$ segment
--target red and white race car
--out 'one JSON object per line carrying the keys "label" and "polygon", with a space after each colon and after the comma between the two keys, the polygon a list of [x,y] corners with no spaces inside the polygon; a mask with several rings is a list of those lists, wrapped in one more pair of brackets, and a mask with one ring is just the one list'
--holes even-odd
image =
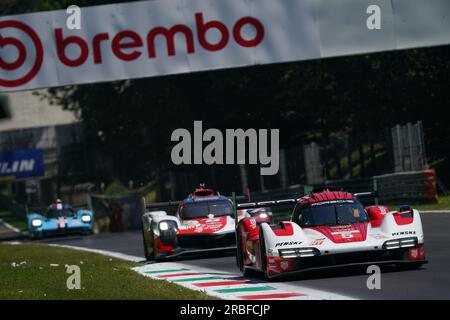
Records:
{"label": "red and white race car", "polygon": [[398,211],[391,211],[385,206],[372,206],[364,208],[358,198],[371,196],[371,193],[352,194],[347,192],[325,190],[311,193],[299,199],[290,199],[270,202],[238,204],[238,208],[254,208],[260,206],[273,206],[290,203],[295,205],[290,221],[284,221],[277,224],[269,224],[250,217],[241,219],[237,227],[237,264],[244,274],[259,270],[268,279],[291,275],[308,270],[340,266],[341,267],[357,265],[388,264],[418,268],[425,262],[424,236],[420,216],[417,210],[404,206]]}
{"label": "red and white race car", "polygon": [[[221,195],[213,189],[201,186],[182,201],[163,203],[150,204],[145,207],[148,209],[169,207],[174,205],[178,206],[175,215],[170,215],[165,211],[160,210],[147,212],[142,216],[143,228],[143,236],[146,260],[160,260],[184,255],[212,253],[224,251],[236,251],[236,235],[235,230],[236,226],[233,203],[230,198]],[[247,217],[252,217],[260,221],[271,221],[272,214],[267,208],[259,209],[239,210],[237,220]]]}

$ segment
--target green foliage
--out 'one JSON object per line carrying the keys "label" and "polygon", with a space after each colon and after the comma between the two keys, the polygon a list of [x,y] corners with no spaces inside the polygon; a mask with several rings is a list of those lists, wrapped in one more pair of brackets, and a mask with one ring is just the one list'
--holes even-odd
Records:
{"label": "green foliage", "polygon": [[105,195],[110,197],[126,195],[131,193],[131,190],[130,190],[121,184],[119,181],[116,180],[114,181],[108,185],[104,192]]}
{"label": "green foliage", "polygon": [[71,5],[75,4],[80,7],[98,5],[114,3],[127,2],[132,2],[129,0],[79,0],[75,2],[72,0],[1,0],[0,5],[0,15],[12,15],[31,12],[44,11],[64,9]]}

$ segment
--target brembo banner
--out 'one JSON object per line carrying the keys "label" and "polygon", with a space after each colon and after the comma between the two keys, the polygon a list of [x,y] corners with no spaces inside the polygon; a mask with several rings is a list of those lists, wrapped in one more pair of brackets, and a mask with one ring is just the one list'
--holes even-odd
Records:
{"label": "brembo banner", "polygon": [[336,56],[446,44],[450,44],[450,0],[223,0],[163,0],[134,2],[81,8],[81,29],[69,30],[66,25],[68,14],[63,10],[0,17],[0,92],[173,74],[215,69],[313,59]]}

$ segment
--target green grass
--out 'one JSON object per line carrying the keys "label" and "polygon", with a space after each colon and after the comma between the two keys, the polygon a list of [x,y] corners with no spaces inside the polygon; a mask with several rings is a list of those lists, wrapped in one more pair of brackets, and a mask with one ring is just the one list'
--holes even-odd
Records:
{"label": "green grass", "polygon": [[434,204],[422,204],[412,205],[413,208],[420,210],[450,210],[450,196],[440,196],[438,199],[438,203]]}
{"label": "green grass", "polygon": [[[130,269],[138,264],[112,258],[98,254],[57,247],[53,247],[41,244],[23,244],[13,245],[0,243],[0,299],[93,299],[97,300],[112,299],[159,299],[163,300],[182,299],[213,299],[204,293],[190,290],[172,283],[147,278]],[[66,283],[70,274],[66,273],[65,265],[79,265],[81,272],[81,290],[68,290]],[[26,262],[13,268],[13,263],[19,264]],[[50,266],[55,263],[59,266]]]}
{"label": "green grass", "polygon": [[22,231],[27,230],[27,222],[20,219],[9,211],[0,211],[0,219],[4,220],[4,221]]}

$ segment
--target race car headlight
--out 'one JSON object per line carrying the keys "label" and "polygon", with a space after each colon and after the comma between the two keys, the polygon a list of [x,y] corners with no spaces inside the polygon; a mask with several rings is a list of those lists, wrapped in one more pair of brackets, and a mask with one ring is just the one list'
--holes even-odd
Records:
{"label": "race car headlight", "polygon": [[320,251],[318,249],[314,248],[293,248],[291,249],[280,249],[279,252],[281,258],[298,258],[311,257],[315,256],[320,255]]}
{"label": "race car headlight", "polygon": [[176,229],[177,227],[176,222],[174,221],[161,221],[159,224],[159,230],[163,232],[166,231],[170,229]]}
{"label": "race car headlight", "polygon": [[33,220],[32,221],[32,226],[37,228],[42,226],[42,220],[40,219],[35,219]]}
{"label": "race car headlight", "polygon": [[412,238],[407,238],[391,240],[386,241],[383,245],[383,248],[388,250],[395,249],[411,247],[415,247],[418,243],[418,239],[415,237],[410,237]]}
{"label": "race car headlight", "polygon": [[163,231],[164,231],[168,230],[169,226],[167,222],[161,222],[159,225],[160,230]]}
{"label": "race car headlight", "polygon": [[264,219],[268,218],[268,214],[266,213],[261,213],[259,216],[259,217]]}
{"label": "race car headlight", "polygon": [[177,246],[177,224],[175,221],[169,220],[167,221],[163,221],[159,222],[160,238],[162,244],[170,246]]}
{"label": "race car headlight", "polygon": [[92,221],[91,220],[91,216],[89,215],[83,215],[81,218],[82,221],[87,223],[88,222]]}

